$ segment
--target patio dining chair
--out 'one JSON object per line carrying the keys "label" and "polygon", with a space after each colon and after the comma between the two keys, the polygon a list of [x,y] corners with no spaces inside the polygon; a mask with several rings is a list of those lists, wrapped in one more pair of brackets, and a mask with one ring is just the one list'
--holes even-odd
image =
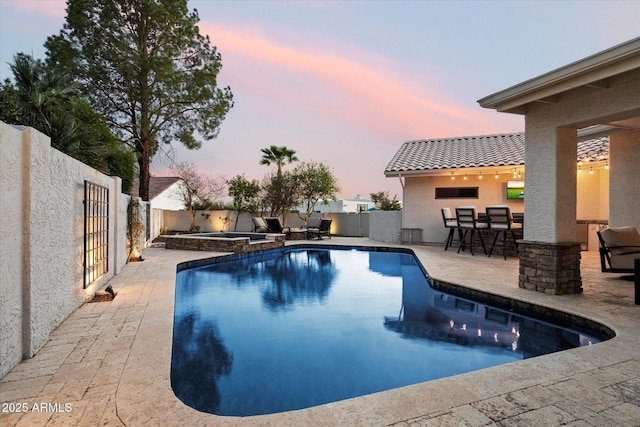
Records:
{"label": "patio dining chair", "polygon": [[510,233],[516,246],[516,251],[519,252],[514,229],[522,229],[522,223],[515,223],[509,207],[505,206],[491,206],[486,208],[486,214],[489,229],[495,231],[493,242],[488,255],[490,257],[495,247],[498,237],[502,232],[503,238],[503,256],[506,261],[507,258],[507,234]]}
{"label": "patio dining chair", "polygon": [[470,250],[472,255],[474,255],[474,237],[477,231],[485,256],[487,253],[486,248],[480,229],[487,229],[487,223],[478,221],[476,208],[472,206],[464,206],[456,208],[456,217],[459,229],[464,232],[461,237],[457,252],[459,253],[461,249],[465,249],[467,237],[470,231]]}
{"label": "patio dining chair", "polygon": [[452,215],[450,207],[441,208],[441,213],[445,229],[449,229],[449,233],[446,242],[444,250],[447,251],[448,248],[452,246],[455,232],[457,230],[460,237],[461,231],[458,225],[458,222],[456,217]]}

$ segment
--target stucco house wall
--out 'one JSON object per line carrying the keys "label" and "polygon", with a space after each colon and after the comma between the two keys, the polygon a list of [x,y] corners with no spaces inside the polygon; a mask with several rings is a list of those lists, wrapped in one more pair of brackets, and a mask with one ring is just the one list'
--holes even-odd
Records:
{"label": "stucco house wall", "polygon": [[[486,206],[495,205],[508,205],[513,212],[523,212],[525,203],[521,200],[506,200],[506,183],[510,179],[508,175],[503,175],[496,179],[488,174],[481,180],[474,176],[465,181],[460,178],[452,181],[450,177],[440,176],[406,177],[405,182],[403,200],[403,228],[422,228],[422,241],[426,243],[444,243],[448,232],[443,225],[441,213],[441,208],[449,207],[455,215],[455,208],[459,206],[475,206],[482,212]],[[479,187],[479,198],[475,199],[466,198],[446,199],[435,199],[435,187]]]}
{"label": "stucco house wall", "polygon": [[[121,180],[104,175],[51,147],[49,138],[31,128],[20,129],[0,122],[0,303],[0,378],[23,358],[30,358],[48,341],[50,332],[82,304],[89,300],[104,283],[121,269],[126,262],[126,218],[128,197],[120,194]],[[87,288],[83,290],[84,179],[109,188],[110,217],[109,228],[109,271]]]}
{"label": "stucco house wall", "polygon": [[608,197],[609,191],[609,170],[600,168],[594,168],[592,174],[589,167],[585,167],[582,172],[577,174],[577,182],[576,195],[577,199],[576,216],[576,221],[595,221],[604,222],[608,221],[609,215]]}
{"label": "stucco house wall", "polygon": [[[455,181],[447,176],[433,176],[405,177],[403,200],[403,228],[422,228],[422,243],[445,243],[448,231],[444,228],[440,209],[447,206],[455,213],[454,208],[461,206],[475,206],[481,213],[487,205],[508,205],[513,212],[524,212],[526,202],[522,200],[506,200],[506,189],[507,181],[515,179],[510,175],[501,174],[496,180],[488,167],[486,172],[481,180],[475,175],[470,177],[464,182],[460,176]],[[592,175],[587,167],[577,178],[577,221],[606,221],[608,217],[608,170],[600,168],[595,169]],[[479,197],[475,199],[462,198],[450,199],[435,199],[435,187],[479,187]],[[524,174],[517,180],[524,180]]]}
{"label": "stucco house wall", "polygon": [[182,199],[181,185],[184,185],[182,181],[178,181],[150,200],[151,208],[154,209],[158,209],[176,211],[185,210],[185,205]]}
{"label": "stucco house wall", "polygon": [[[611,175],[609,185],[611,196],[609,200],[610,224],[615,227],[630,225],[640,230],[640,169],[638,163],[640,156],[640,129],[630,132],[611,136],[613,148],[611,159]],[[640,83],[636,95],[640,98]]]}

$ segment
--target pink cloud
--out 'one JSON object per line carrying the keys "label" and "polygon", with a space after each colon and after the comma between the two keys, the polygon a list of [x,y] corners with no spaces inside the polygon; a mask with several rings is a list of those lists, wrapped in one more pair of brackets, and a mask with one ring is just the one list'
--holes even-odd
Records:
{"label": "pink cloud", "polygon": [[48,0],[44,1],[40,0],[2,0],[19,10],[31,13],[36,13],[57,18],[64,18],[66,15],[66,0]]}
{"label": "pink cloud", "polygon": [[237,61],[242,67],[231,66],[235,74],[243,73],[242,81],[250,85],[252,89],[284,102],[293,103],[326,116],[330,116],[386,134],[397,134],[400,129],[403,134],[415,136],[454,134],[470,126],[477,127],[479,120],[476,116],[476,110],[462,108],[446,101],[450,96],[437,88],[436,76],[420,75],[376,54],[359,50],[351,52],[343,46],[331,52],[313,47],[304,50],[275,42],[254,29],[229,27],[211,23],[201,22],[201,31],[209,35],[222,54],[224,67],[228,67],[231,61]]}

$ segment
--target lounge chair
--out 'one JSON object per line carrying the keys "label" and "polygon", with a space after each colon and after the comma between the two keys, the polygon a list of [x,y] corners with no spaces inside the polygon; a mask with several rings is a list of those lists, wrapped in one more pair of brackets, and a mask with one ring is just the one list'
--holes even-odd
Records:
{"label": "lounge chair", "polygon": [[600,243],[600,255],[602,272],[613,273],[634,273],[634,262],[636,258],[640,259],[640,235],[635,227],[629,226],[624,227],[608,228],[597,232]]}
{"label": "lounge chair", "polygon": [[484,222],[479,222],[477,217],[476,208],[471,206],[465,206],[456,208],[456,218],[460,229],[464,231],[464,233],[461,238],[460,244],[457,252],[459,253],[461,249],[464,249],[466,245],[466,239],[469,232],[471,232],[470,241],[471,254],[474,255],[474,237],[476,230],[481,243],[485,255],[487,254],[486,247],[479,229],[486,229],[488,224]]}
{"label": "lounge chair", "polygon": [[445,228],[450,230],[447,239],[444,250],[447,251],[448,248],[452,246],[454,237],[455,230],[459,230],[458,231],[460,237],[462,233],[458,225],[457,218],[451,214],[451,208],[445,207],[446,208],[441,208],[441,212]]}
{"label": "lounge chair", "polygon": [[332,219],[321,219],[320,225],[316,228],[307,228],[307,238],[311,238],[316,236],[319,241],[323,235],[327,235],[331,240],[331,234],[330,230],[332,222]]}
{"label": "lounge chair", "polygon": [[252,219],[254,226],[254,230],[252,231],[259,233],[266,233],[268,229],[268,227],[263,217],[253,217]]}
{"label": "lounge chair", "polygon": [[516,251],[518,251],[518,246],[516,242],[516,236],[514,230],[523,228],[521,223],[514,223],[510,208],[506,206],[492,206],[486,208],[486,213],[488,221],[488,228],[495,231],[495,235],[488,256],[491,256],[500,233],[503,235],[503,256],[506,261],[507,257],[506,244],[507,242],[507,233],[510,233],[516,246]]}
{"label": "lounge chair", "polygon": [[290,233],[290,227],[284,227],[280,221],[280,219],[276,217],[265,217],[264,219],[266,223],[267,227],[267,231],[265,232],[271,233],[284,234],[288,236]]}
{"label": "lounge chair", "polygon": [[308,217],[306,223],[306,228],[308,229],[310,228],[315,229],[319,228],[320,225],[323,218],[319,217]]}

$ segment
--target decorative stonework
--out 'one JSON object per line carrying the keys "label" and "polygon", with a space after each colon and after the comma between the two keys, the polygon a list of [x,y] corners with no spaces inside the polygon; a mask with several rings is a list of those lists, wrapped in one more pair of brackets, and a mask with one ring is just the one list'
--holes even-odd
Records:
{"label": "decorative stonework", "polygon": [[250,241],[249,237],[237,237],[233,238],[217,237],[210,237],[206,238],[187,235],[165,236],[165,245],[166,249],[182,250],[208,251],[213,252],[231,252],[237,254],[247,253],[283,247],[285,243],[285,234],[269,234],[262,240]]}
{"label": "decorative stonework", "polygon": [[583,293],[580,271],[580,244],[573,242],[550,243],[520,240],[518,241],[520,254],[519,287],[539,292],[555,295]]}

